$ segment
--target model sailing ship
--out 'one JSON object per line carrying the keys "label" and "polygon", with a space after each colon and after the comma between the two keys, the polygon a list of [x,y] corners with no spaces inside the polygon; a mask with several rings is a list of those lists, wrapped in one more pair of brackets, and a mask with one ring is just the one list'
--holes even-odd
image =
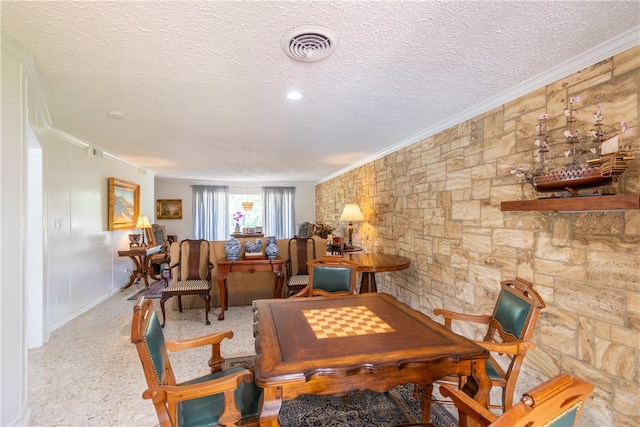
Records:
{"label": "model sailing ship", "polygon": [[[579,189],[595,189],[601,187],[618,187],[618,177],[626,171],[630,161],[634,160],[635,156],[620,148],[621,134],[627,131],[628,127],[623,121],[621,132],[608,138],[602,128],[603,124],[602,103],[594,115],[595,124],[591,132],[593,138],[592,147],[585,149],[579,133],[576,128],[576,110],[573,105],[579,101],[579,97],[571,99],[570,106],[564,110],[567,122],[566,128],[563,133],[568,147],[563,153],[570,161],[562,168],[549,168],[550,153],[546,133],[546,122],[548,114],[541,115],[536,126],[537,134],[535,159],[539,166],[533,173],[526,172],[529,168],[521,166],[510,171],[514,174],[524,178],[528,182],[539,192],[543,193],[563,191],[562,197],[577,196]],[[586,157],[593,157],[586,160],[580,160]]]}

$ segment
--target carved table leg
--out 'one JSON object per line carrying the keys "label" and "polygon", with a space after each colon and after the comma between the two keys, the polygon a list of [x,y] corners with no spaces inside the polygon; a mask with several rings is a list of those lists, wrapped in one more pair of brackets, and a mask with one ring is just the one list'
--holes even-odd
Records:
{"label": "carved table leg", "polygon": [[226,306],[227,288],[226,277],[228,273],[224,273],[220,272],[218,276],[218,285],[219,289],[220,303],[221,311],[218,317],[218,320],[224,320],[224,313]]}
{"label": "carved table leg", "polygon": [[123,291],[131,286],[135,283],[139,276],[139,273],[141,269],[140,262],[137,257],[133,256],[128,257],[133,260],[135,268],[134,269],[131,273],[129,281],[126,285],[120,288],[120,291]]}
{"label": "carved table leg", "polygon": [[274,298],[282,298],[282,291],[284,279],[284,276],[282,270],[278,269],[274,270],[275,276],[275,283]]}
{"label": "carved table leg", "polygon": [[428,424],[430,420],[430,413],[432,404],[432,400],[433,384],[431,383],[419,385],[418,389],[419,389],[420,400],[422,403],[422,415],[421,422]]}
{"label": "carved table leg", "polygon": [[281,387],[268,388],[264,388],[262,398],[261,396],[259,421],[261,427],[279,427],[280,425],[278,418],[279,413],[282,403],[282,397]]}

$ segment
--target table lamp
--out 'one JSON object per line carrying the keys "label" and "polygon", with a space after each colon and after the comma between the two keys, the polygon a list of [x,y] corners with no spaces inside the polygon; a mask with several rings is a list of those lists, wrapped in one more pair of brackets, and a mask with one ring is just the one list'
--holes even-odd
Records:
{"label": "table lamp", "polygon": [[145,235],[146,235],[145,229],[151,228],[151,225],[147,216],[139,216],[136,223],[135,228],[140,228],[141,230],[142,238],[142,242],[140,245],[141,248],[146,248],[147,244],[145,239]]}
{"label": "table lamp", "polygon": [[353,247],[352,241],[353,229],[353,221],[363,221],[364,219],[363,215],[360,209],[357,204],[346,204],[341,216],[340,221],[349,221],[348,234],[349,234],[348,247]]}

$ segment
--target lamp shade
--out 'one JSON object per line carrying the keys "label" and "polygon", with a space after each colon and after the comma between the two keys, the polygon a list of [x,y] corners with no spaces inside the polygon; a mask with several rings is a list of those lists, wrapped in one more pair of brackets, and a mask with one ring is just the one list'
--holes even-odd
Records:
{"label": "lamp shade", "polygon": [[139,216],[136,223],[135,228],[140,228],[142,229],[151,228],[151,225],[147,216]]}
{"label": "lamp shade", "polygon": [[363,221],[364,219],[363,215],[360,209],[357,204],[346,204],[344,209],[340,218],[341,221]]}
{"label": "lamp shade", "polygon": [[245,211],[252,210],[253,204],[253,202],[247,201],[246,202],[242,202],[242,206]]}

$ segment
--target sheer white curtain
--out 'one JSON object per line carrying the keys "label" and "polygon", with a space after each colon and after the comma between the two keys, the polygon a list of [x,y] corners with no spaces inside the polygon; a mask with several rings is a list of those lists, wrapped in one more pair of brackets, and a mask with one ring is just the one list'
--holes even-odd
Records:
{"label": "sheer white curtain", "polygon": [[289,238],[295,236],[295,211],[294,207],[295,191],[295,187],[262,187],[264,232],[266,236],[275,236],[279,239]]}
{"label": "sheer white curtain", "polygon": [[192,185],[193,201],[192,209],[193,229],[193,233],[194,239],[217,240],[228,240],[230,229],[230,222],[228,205],[229,203],[229,186],[222,186]]}

